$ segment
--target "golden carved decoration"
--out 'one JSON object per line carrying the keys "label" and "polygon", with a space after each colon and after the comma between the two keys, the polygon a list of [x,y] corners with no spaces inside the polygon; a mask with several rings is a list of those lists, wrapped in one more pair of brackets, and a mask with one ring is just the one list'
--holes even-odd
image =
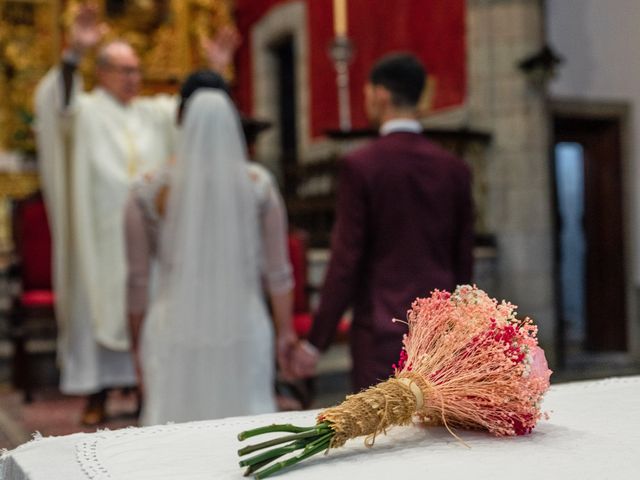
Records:
{"label": "golden carved decoration", "polygon": [[36,172],[8,172],[6,173],[0,173],[0,198],[9,197],[7,198],[17,199],[24,198],[37,191],[39,187],[39,180]]}
{"label": "golden carved decoration", "polygon": [[[205,66],[200,46],[201,37],[215,32],[221,26],[232,23],[233,0],[94,0],[110,30],[107,40],[119,37],[130,42],[139,53],[145,75],[143,93],[174,92],[181,79],[193,69]],[[35,154],[35,142],[32,130],[33,110],[33,93],[37,83],[51,66],[59,60],[63,33],[69,27],[75,5],[88,2],[81,0],[0,0],[0,99],[0,150],[18,151],[29,156]],[[92,60],[89,56],[81,67],[87,87],[93,86]]]}
{"label": "golden carved decoration", "polygon": [[[59,61],[63,37],[73,17],[73,7],[85,1],[75,0],[0,0],[0,161],[9,152],[19,153],[21,158],[28,159],[37,155],[33,127],[33,96],[37,84],[51,66]],[[233,0],[94,0],[110,30],[106,41],[117,38],[129,41],[139,54],[144,72],[143,93],[175,92],[178,84],[190,71],[205,66],[200,44],[201,37],[213,34],[219,27],[232,23]],[[38,189],[38,176],[34,170],[14,171],[15,166],[10,167],[0,164],[0,252],[10,248],[9,200],[29,195]],[[93,60],[89,55],[79,68],[85,77],[85,84],[89,89],[93,84]],[[227,72],[229,78],[233,72]]]}
{"label": "golden carved decoration", "polygon": [[35,171],[29,172],[5,172],[0,173],[0,258],[6,253],[11,251],[13,247],[11,221],[11,201],[27,197],[35,192],[39,189],[39,177]]}
{"label": "golden carved decoration", "polygon": [[0,150],[15,150],[30,154],[35,153],[35,142],[31,126],[33,115],[33,92],[37,83],[57,57],[59,48],[59,35],[57,25],[59,14],[57,2],[42,0],[0,0],[0,99]]}
{"label": "golden carved decoration", "polygon": [[[224,25],[233,24],[232,11],[233,2],[229,0],[148,0],[118,1],[102,0],[97,3],[102,15],[110,29],[104,41],[122,38],[132,45],[140,56],[145,80],[143,90],[146,94],[161,91],[172,91],[183,77],[195,69],[207,67],[201,50],[200,43],[201,38],[212,35],[219,28]],[[73,17],[73,12],[78,4],[87,3],[87,0],[70,0],[65,7],[64,24],[67,29]],[[93,84],[93,62],[90,57],[80,66],[89,87]],[[227,72],[228,76],[232,77],[232,72]]]}

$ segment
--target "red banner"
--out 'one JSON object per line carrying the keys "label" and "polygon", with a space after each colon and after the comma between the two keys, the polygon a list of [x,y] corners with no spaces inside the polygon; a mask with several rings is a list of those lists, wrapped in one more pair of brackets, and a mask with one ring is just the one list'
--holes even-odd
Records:
{"label": "red banner", "polygon": [[[350,92],[352,123],[354,128],[366,127],[367,123],[363,107],[363,90],[369,69],[377,58],[392,51],[408,51],[417,55],[424,63],[433,80],[434,90],[430,106],[435,110],[457,106],[464,102],[466,91],[465,0],[347,0],[348,35],[355,47],[354,57],[350,66]],[[334,65],[328,56],[327,49],[333,37],[333,2],[329,0],[306,0],[310,50],[307,54],[311,86],[311,127],[313,136],[322,135],[325,130],[338,128],[337,88]],[[252,112],[252,77],[250,51],[252,26],[275,6],[286,2],[282,0],[236,0],[236,17],[244,42],[238,54],[238,72],[235,93],[238,104],[243,111]]]}

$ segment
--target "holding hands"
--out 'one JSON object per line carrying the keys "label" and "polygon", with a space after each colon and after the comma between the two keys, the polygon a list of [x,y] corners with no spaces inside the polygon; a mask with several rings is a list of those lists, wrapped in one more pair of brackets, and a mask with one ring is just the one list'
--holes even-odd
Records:
{"label": "holding hands", "polygon": [[285,380],[296,380],[316,376],[316,369],[320,354],[318,350],[306,340],[300,340],[293,330],[282,332],[278,332],[276,345],[277,347],[277,359],[280,370]]}
{"label": "holding hands", "polygon": [[306,340],[300,340],[295,346],[292,351],[290,361],[290,368],[294,378],[308,378],[316,375],[317,364],[321,353],[311,344]]}

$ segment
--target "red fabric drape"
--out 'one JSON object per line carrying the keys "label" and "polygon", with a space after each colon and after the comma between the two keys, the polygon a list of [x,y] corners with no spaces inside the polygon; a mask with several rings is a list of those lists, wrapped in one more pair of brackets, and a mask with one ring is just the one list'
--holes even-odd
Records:
{"label": "red fabric drape", "polygon": [[[456,106],[464,102],[466,91],[465,0],[348,0],[348,34],[356,48],[354,59],[350,67],[350,85],[352,120],[354,128],[365,127],[367,123],[363,108],[362,90],[370,67],[377,58],[386,53],[398,50],[411,51],[419,57],[436,80],[436,89],[432,104],[435,110]],[[305,0],[307,7],[311,93],[311,127],[313,136],[323,135],[324,130],[338,127],[337,95],[334,68],[327,54],[327,48],[333,36],[333,2],[329,0]],[[244,41],[238,53],[238,72],[235,93],[236,100],[243,111],[252,113],[252,78],[250,51],[252,26],[274,7],[288,2],[284,0],[236,0],[236,19]]]}

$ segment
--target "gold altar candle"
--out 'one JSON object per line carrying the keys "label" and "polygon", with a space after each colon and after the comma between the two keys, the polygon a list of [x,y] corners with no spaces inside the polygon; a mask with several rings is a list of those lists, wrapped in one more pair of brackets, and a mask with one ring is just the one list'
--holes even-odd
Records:
{"label": "gold altar candle", "polygon": [[346,36],[347,30],[347,9],[346,0],[333,0],[334,26],[334,32],[336,37],[341,36]]}

